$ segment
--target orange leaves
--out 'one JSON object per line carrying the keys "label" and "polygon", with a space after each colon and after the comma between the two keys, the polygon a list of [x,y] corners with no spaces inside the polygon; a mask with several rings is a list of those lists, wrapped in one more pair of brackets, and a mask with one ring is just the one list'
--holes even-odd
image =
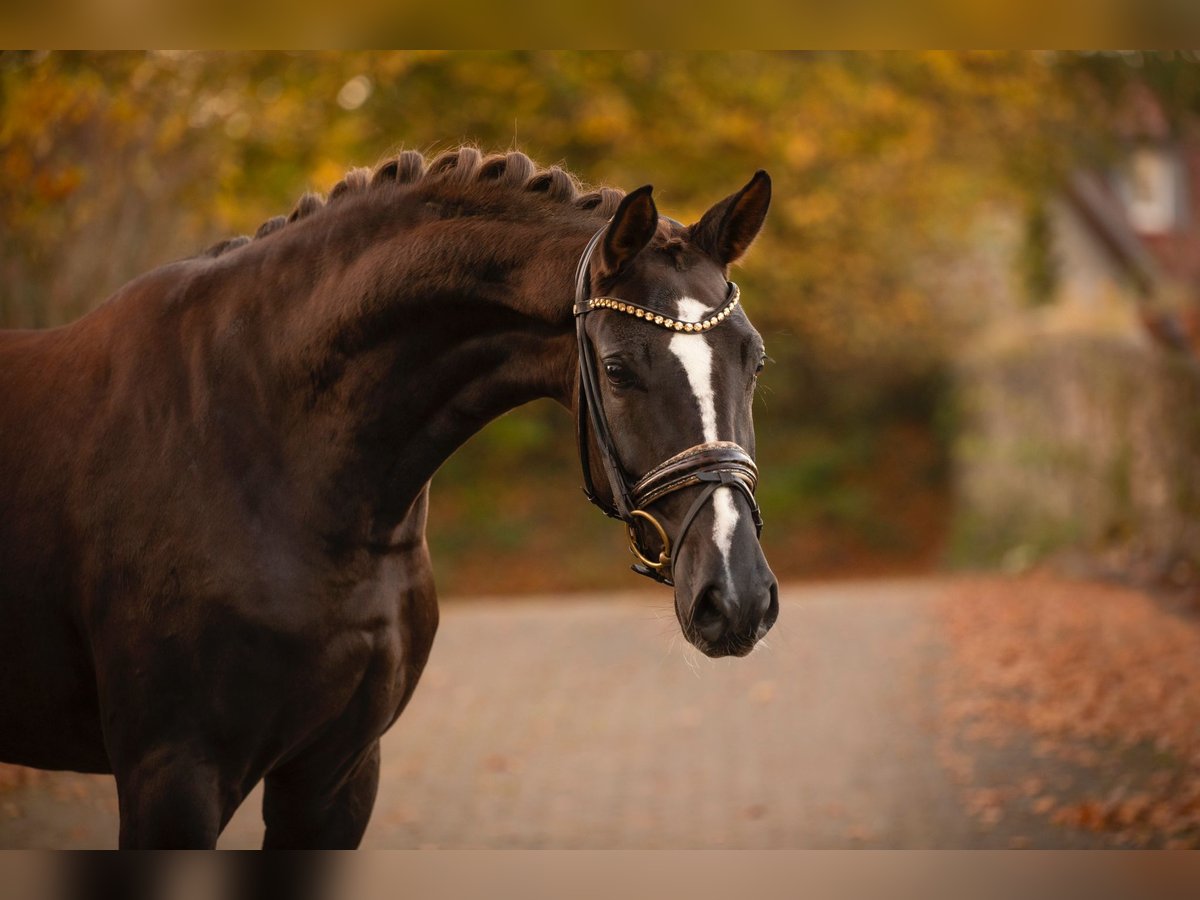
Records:
{"label": "orange leaves", "polygon": [[[967,197],[1003,191],[1003,168],[1012,144],[1041,133],[1048,112],[1062,108],[1052,70],[1030,54],[547,53],[490,52],[474,54],[397,52],[293,54],[53,54],[15,58],[3,72],[5,107],[0,123],[0,172],[9,195],[20,191],[19,219],[32,254],[52,260],[59,242],[120,214],[114,191],[100,199],[79,188],[99,177],[128,183],[138,170],[159,173],[145,182],[148,202],[163,201],[148,214],[181,245],[162,249],[154,260],[125,247],[109,247],[108,266],[129,278],[150,262],[199,247],[228,230],[249,231],[270,214],[283,213],[303,189],[330,184],[351,165],[371,162],[396,145],[427,148],[471,139],[491,148],[520,144],[546,162],[559,160],[586,180],[630,186],[654,179],[672,213],[698,209],[761,166],[776,175],[779,201],[743,278],[765,298],[755,311],[768,329],[804,337],[801,350],[814,364],[902,356],[940,359],[946,350],[936,336],[948,328],[936,304],[917,300],[930,292],[913,279],[913,265],[939,248],[944,255],[968,245],[970,236],[947,224]],[[373,85],[358,103],[337,102],[348,83]],[[92,287],[98,279],[86,273],[58,294]],[[798,293],[806,302],[766,302],[765,296]]]}
{"label": "orange leaves", "polygon": [[963,583],[945,596],[942,616],[950,651],[945,708],[950,728],[975,746],[997,748],[1028,741],[1054,778],[1027,782],[1019,797],[980,787],[968,794],[969,808],[984,821],[995,816],[992,807],[1028,811],[1060,826],[1113,835],[1120,845],[1164,844],[1181,840],[1194,845],[1200,838],[1200,675],[1200,624],[1194,611],[1173,610],[1137,591],[1105,585],[1034,578],[1017,580],[979,579]]}
{"label": "orange leaves", "polygon": [[39,171],[33,179],[33,187],[36,197],[43,202],[60,202],[67,198],[79,185],[83,177],[83,172],[79,166],[69,166],[58,172],[48,171]]}

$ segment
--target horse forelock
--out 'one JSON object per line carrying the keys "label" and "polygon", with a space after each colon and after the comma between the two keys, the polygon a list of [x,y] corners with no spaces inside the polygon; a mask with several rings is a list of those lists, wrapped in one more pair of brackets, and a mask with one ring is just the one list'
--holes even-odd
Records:
{"label": "horse forelock", "polygon": [[559,166],[540,167],[524,153],[517,151],[484,155],[477,147],[465,145],[427,159],[419,151],[407,150],[385,160],[372,169],[352,168],[330,191],[327,198],[311,191],[302,195],[289,215],[273,217],[262,224],[253,237],[243,236],[221,241],[207,250],[205,255],[216,256],[273,233],[288,224],[308,217],[349,197],[398,186],[417,187],[447,186],[460,189],[459,203],[469,204],[473,197],[500,186],[511,191],[538,195],[551,201],[590,212],[599,217],[611,217],[625,195],[625,191],[610,187],[587,189],[576,176]]}

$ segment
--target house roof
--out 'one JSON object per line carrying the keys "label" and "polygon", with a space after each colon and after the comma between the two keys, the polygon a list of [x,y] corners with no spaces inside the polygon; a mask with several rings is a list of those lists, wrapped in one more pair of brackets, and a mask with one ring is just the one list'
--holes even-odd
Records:
{"label": "house roof", "polygon": [[1146,84],[1133,84],[1128,88],[1115,121],[1114,130],[1131,148],[1148,144],[1171,152],[1182,181],[1178,198],[1182,206],[1177,226],[1165,232],[1139,232],[1131,222],[1125,204],[1114,188],[1114,177],[1089,170],[1076,171],[1068,180],[1065,193],[1084,218],[1102,244],[1131,276],[1144,296],[1153,295],[1167,281],[1186,286],[1196,302],[1200,302],[1200,128],[1194,120],[1172,124],[1161,103]]}
{"label": "house roof", "polygon": [[1066,195],[1103,245],[1131,276],[1144,296],[1154,294],[1163,275],[1154,256],[1131,225],[1123,205],[1104,179],[1089,170],[1078,170],[1069,177],[1066,187]]}
{"label": "house roof", "polygon": [[1161,141],[1170,140],[1175,134],[1163,105],[1149,86],[1141,82],[1134,82],[1127,87],[1122,97],[1115,120],[1115,133],[1123,138],[1132,141]]}

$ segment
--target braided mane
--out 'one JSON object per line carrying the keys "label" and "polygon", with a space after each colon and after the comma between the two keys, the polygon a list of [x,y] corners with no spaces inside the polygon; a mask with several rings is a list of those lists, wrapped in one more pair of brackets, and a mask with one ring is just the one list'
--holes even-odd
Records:
{"label": "braided mane", "polygon": [[304,194],[288,216],[276,216],[263,223],[252,237],[245,235],[224,240],[210,247],[204,255],[215,257],[279,230],[291,222],[308,217],[345,197],[362,193],[381,185],[456,184],[499,183],[511,189],[541,194],[552,200],[606,216],[614,214],[625,192],[614,188],[586,190],[575,176],[558,166],[540,168],[525,154],[517,151],[484,155],[474,146],[463,146],[440,154],[428,162],[420,152],[408,150],[379,164],[374,170],[365,167],[352,169],[332,189],[327,198],[312,192]]}

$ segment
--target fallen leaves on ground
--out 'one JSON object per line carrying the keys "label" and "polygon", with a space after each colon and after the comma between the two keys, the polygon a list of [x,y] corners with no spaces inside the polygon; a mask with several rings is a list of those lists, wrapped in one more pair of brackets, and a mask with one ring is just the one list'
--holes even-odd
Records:
{"label": "fallen leaves on ground", "polygon": [[26,786],[39,784],[47,780],[44,771],[16,765],[0,763],[0,794],[8,792]]}
{"label": "fallen leaves on ground", "polygon": [[[960,582],[947,592],[939,612],[949,647],[941,684],[946,737],[941,746],[942,761],[964,788],[965,805],[982,827],[990,827],[1013,809],[1031,812],[1057,825],[1111,835],[1115,843],[1129,845],[1200,846],[1200,621],[1192,611],[1170,609],[1165,603],[1131,588],[1037,577],[1016,580],[983,578]],[[1028,741],[1037,757],[1075,773],[1050,783],[1031,773],[1014,774],[1009,784],[975,786],[980,777],[973,748],[1000,749]]]}

